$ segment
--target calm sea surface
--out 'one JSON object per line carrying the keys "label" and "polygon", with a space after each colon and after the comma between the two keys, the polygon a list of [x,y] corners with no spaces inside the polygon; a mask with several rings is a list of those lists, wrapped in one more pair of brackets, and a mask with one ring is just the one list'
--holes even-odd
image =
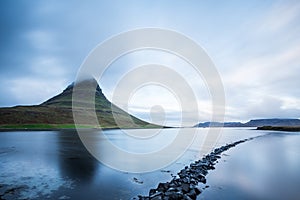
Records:
{"label": "calm sea surface", "polygon": [[[89,154],[77,135],[76,131],[26,131],[0,132],[0,199],[111,199],[129,199],[138,195],[146,195],[151,188],[155,188],[159,182],[164,182],[172,180],[172,175],[178,172],[187,165],[203,156],[203,143],[207,137],[207,129],[197,129],[196,137],[192,145],[188,147],[184,154],[169,165],[152,172],[142,173],[129,173],[116,170],[106,166]],[[209,188],[205,189],[198,199],[300,199],[300,134],[294,134],[282,132],[267,132],[248,129],[233,128],[231,129],[224,129],[215,146],[221,146],[225,144],[243,139],[260,135],[265,136],[241,144],[224,153],[215,170],[209,172],[207,179]],[[125,134],[120,130],[108,130],[103,132],[111,143],[128,152],[143,153],[152,152],[170,145],[180,130],[182,134],[189,134],[195,129],[164,129],[159,133],[149,139],[138,140]],[[142,134],[147,135],[150,130],[129,130],[133,135]],[[127,165],[152,165],[151,160],[147,163],[139,163],[129,160]],[[121,158],[104,150],[107,156],[117,160]],[[173,153],[169,155],[159,155],[159,159],[164,159]],[[99,147],[103,146],[99,138]]]}

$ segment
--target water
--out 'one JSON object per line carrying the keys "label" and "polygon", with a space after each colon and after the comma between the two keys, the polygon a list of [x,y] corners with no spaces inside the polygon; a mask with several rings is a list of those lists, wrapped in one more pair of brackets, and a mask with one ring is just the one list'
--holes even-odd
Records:
{"label": "water", "polygon": [[[146,195],[151,188],[155,188],[159,182],[164,182],[172,180],[172,174],[176,174],[180,169],[203,156],[203,143],[207,135],[207,129],[198,129],[197,136],[192,144],[182,156],[167,166],[152,172],[142,173],[132,173],[122,172],[103,165],[86,150],[75,131],[26,131],[0,132],[0,199],[113,199],[129,199],[139,194]],[[300,136],[296,134],[277,133],[273,134],[241,144],[227,152],[228,156],[223,156],[223,161],[216,165],[217,169],[210,172],[207,178],[209,187],[198,197],[204,199],[223,199],[235,190],[240,195],[235,198],[257,197],[261,199],[267,197],[280,199],[272,189],[279,191],[278,187],[285,191],[282,195],[296,194],[299,187],[300,161]],[[122,149],[130,152],[145,153],[161,149],[172,143],[179,129],[166,129],[154,136],[148,137],[148,130],[130,130],[132,134],[144,134],[147,139],[139,142],[133,137],[129,137],[120,130],[109,130],[104,132],[112,144],[117,145]],[[242,139],[260,135],[264,135],[268,132],[245,129],[235,128],[233,129],[225,129],[215,146],[219,146]],[[123,159],[106,151],[107,156],[117,160]],[[188,134],[194,129],[180,129],[182,134]],[[126,164],[137,165],[136,161],[130,159]],[[146,163],[137,163],[142,166],[151,165],[151,160]],[[159,155],[157,159],[164,159],[170,155]],[[99,139],[99,147],[104,146]],[[246,179],[245,185],[240,183]],[[244,187],[249,188],[246,192]],[[252,177],[256,180],[250,181]],[[180,144],[178,148],[183,148]]]}
{"label": "water", "polygon": [[215,200],[232,199],[241,199],[250,200],[254,199],[261,200],[277,200],[286,199],[291,200],[300,198],[300,133],[276,132],[271,132],[267,135],[245,143],[229,150],[219,163],[214,171],[208,174],[207,179],[210,187],[203,192],[198,198],[199,199]]}

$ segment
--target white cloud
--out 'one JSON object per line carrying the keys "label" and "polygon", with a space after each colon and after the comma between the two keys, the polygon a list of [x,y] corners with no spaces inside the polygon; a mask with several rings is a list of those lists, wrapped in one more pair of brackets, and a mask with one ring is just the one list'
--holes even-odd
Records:
{"label": "white cloud", "polygon": [[[100,81],[105,93],[109,100],[126,110],[126,106],[129,101],[129,112],[146,120],[149,120],[151,108],[156,105],[160,105],[165,111],[161,115],[166,114],[167,118],[167,125],[179,124],[183,121],[185,125],[193,125],[200,120],[210,119],[211,115],[211,108],[210,95],[202,76],[190,65],[180,58],[172,54],[157,50],[144,50],[128,54],[118,59],[109,67]],[[159,66],[166,66],[164,67],[156,67],[157,71],[138,67],[146,65],[152,66],[151,63],[159,63]],[[132,99],[128,100],[127,95],[128,91],[131,95]],[[141,82],[149,84],[146,85],[140,85]],[[183,115],[184,119],[180,117]]]}
{"label": "white cloud", "polygon": [[283,1],[285,2],[280,2],[276,4],[272,7],[271,11],[266,14],[264,18],[260,22],[260,26],[256,29],[255,29],[258,33],[259,34],[273,32],[282,31],[285,29],[294,22],[299,18],[300,14],[300,3],[296,1],[292,2],[293,3],[286,1],[288,2]]}
{"label": "white cloud", "polygon": [[25,63],[22,63],[22,68],[27,68],[26,73],[20,74],[20,73],[15,76],[8,78],[4,77],[9,86],[6,90],[10,97],[14,99],[14,101],[19,102],[18,104],[24,105],[28,105],[39,104],[48,99],[59,93],[69,84],[67,81],[68,70],[71,66],[67,66],[64,62],[64,59],[54,54],[59,50],[56,35],[52,32],[47,30],[39,29],[35,29],[30,31],[25,34],[25,39],[28,40],[31,45],[36,53],[27,58]]}
{"label": "white cloud", "polygon": [[[283,97],[281,98],[283,103],[282,104],[281,108],[286,110],[289,109],[293,109],[300,110],[300,100],[299,98],[289,97]],[[300,117],[300,113],[299,111],[299,115]]]}
{"label": "white cloud", "polygon": [[20,102],[22,102],[22,105],[28,105],[39,104],[43,102],[51,97],[60,93],[65,88],[67,83],[64,79],[46,79],[34,77],[23,77],[21,78],[17,78],[9,82],[10,86],[9,91],[12,96]]}
{"label": "white cloud", "polygon": [[56,42],[56,38],[54,33],[48,30],[35,29],[37,30],[32,30],[28,32],[25,36],[26,39],[30,42],[32,46],[38,50],[49,50],[49,49],[53,50],[57,50],[59,46],[58,46]]}
{"label": "white cloud", "polygon": [[[225,88],[227,99],[226,117],[228,121],[235,120],[245,120],[257,117],[299,117],[299,105],[297,99],[300,99],[300,91],[298,85],[300,85],[299,73],[300,71],[300,59],[299,55],[300,49],[300,40],[298,35],[300,28],[299,24],[300,14],[300,4],[281,3],[272,7],[258,18],[254,18],[246,30],[241,30],[240,37],[233,41],[232,45],[228,47],[228,53],[223,53],[222,61],[226,67],[220,66],[221,73]],[[244,44],[240,46],[236,44]]]}
{"label": "white cloud", "polygon": [[32,73],[37,76],[40,77],[50,78],[65,77],[67,73],[67,67],[63,65],[62,61],[60,60],[56,57],[43,56],[43,57],[34,58],[31,62],[29,67]]}

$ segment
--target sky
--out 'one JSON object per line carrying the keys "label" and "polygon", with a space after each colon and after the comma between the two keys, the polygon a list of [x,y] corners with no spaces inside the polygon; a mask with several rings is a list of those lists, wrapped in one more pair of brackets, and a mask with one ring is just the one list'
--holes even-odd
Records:
{"label": "sky", "polygon": [[[154,27],[177,31],[190,38],[202,47],[213,61],[222,79],[226,98],[225,121],[245,121],[255,118],[300,118],[300,36],[300,1],[255,0],[251,1],[166,1],[147,1],[143,0],[111,1],[17,1],[1,0],[0,5],[0,27],[1,31],[0,44],[0,107],[39,104],[62,91],[68,85],[76,79],[77,72],[87,55],[100,43],[117,34],[134,29],[149,27]],[[203,78],[197,77],[189,65],[176,56],[157,51],[144,50],[122,57],[114,62],[99,81],[105,95],[109,100],[113,100],[114,90],[118,82],[123,75],[143,64],[156,63],[166,65],[183,76],[196,94],[199,111],[196,115],[190,111],[182,110],[175,95],[163,87],[155,86],[145,86],[136,91],[131,97],[128,108],[129,112],[145,120],[151,120],[151,113],[155,115],[165,114],[166,124],[171,125],[178,125],[184,112],[190,113],[186,124],[191,125],[201,121],[209,121],[212,115],[211,97]],[[174,83],[174,87],[179,87],[180,83]],[[122,109],[124,105],[120,103]]]}

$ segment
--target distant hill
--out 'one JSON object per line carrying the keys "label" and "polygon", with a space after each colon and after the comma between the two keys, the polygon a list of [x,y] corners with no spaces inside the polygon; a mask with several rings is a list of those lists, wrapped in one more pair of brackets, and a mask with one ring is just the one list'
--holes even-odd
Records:
{"label": "distant hill", "polygon": [[240,122],[226,122],[222,123],[218,122],[202,122],[204,123],[200,123],[194,126],[195,127],[245,127],[245,124],[244,124]]}
{"label": "distant hill", "polygon": [[252,127],[271,126],[300,126],[300,120],[298,119],[284,119],[275,118],[271,119],[253,119],[246,123],[236,122],[224,122],[224,124],[219,122],[205,122],[197,124],[193,127]]}
{"label": "distant hill", "polygon": [[[0,108],[0,127],[5,128],[74,128],[74,123],[72,109],[72,93],[74,86],[74,82],[63,91],[63,92],[39,105],[29,106],[18,106],[7,108]],[[76,85],[80,90],[82,97],[79,102],[77,102],[78,107],[74,108],[78,111],[87,107],[85,106],[93,103],[83,98],[92,92],[95,92],[95,108],[97,117],[101,125],[101,128],[130,128],[153,127],[160,127],[141,120],[131,115],[130,115],[107,100],[98,84],[96,80],[92,79],[80,82]],[[90,127],[89,121],[92,121],[90,116],[82,116],[86,119],[86,123],[81,125],[83,127]],[[113,114],[117,115],[123,127],[118,127],[114,119]],[[130,120],[134,121],[134,125],[130,124]],[[92,90],[96,87],[96,91]]]}

